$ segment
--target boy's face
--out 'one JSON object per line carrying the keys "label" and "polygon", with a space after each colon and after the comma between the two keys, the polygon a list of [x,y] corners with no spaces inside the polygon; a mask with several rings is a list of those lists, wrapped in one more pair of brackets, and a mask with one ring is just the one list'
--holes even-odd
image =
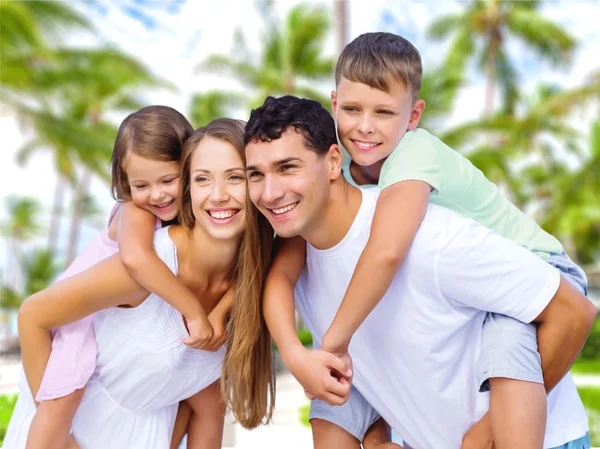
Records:
{"label": "boy's face", "polygon": [[249,197],[262,214],[266,216],[277,234],[286,239],[297,235],[308,236],[319,221],[325,210],[328,202],[330,181],[338,176],[341,163],[341,156],[337,157],[332,166],[331,153],[340,154],[337,145],[333,145],[329,152],[321,156],[306,147],[303,136],[290,127],[282,134],[281,138],[267,142],[254,141],[246,145],[246,167]]}
{"label": "boy's face", "polygon": [[417,127],[425,105],[424,100],[413,101],[410,90],[399,83],[394,83],[391,87],[389,93],[379,90],[362,83],[350,81],[343,77],[337,87],[337,91],[331,91],[332,107],[338,130],[338,136],[342,144],[350,154],[354,162],[362,166],[369,166],[387,158],[408,130],[413,130]]}

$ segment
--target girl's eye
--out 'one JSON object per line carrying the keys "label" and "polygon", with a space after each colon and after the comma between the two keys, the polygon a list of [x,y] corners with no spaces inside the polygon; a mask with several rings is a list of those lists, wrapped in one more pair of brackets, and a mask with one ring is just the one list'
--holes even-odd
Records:
{"label": "girl's eye", "polygon": [[134,188],[138,189],[139,190],[140,190],[146,187],[146,185],[134,185]]}
{"label": "girl's eye", "polygon": [[169,184],[173,182],[176,178],[169,178],[171,179],[167,179],[163,180],[164,185],[165,184]]}

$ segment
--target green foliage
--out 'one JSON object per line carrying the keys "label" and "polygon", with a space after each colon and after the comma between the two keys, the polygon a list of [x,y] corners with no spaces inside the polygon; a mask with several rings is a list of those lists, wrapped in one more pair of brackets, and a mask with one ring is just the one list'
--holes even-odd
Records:
{"label": "green foliage", "polygon": [[8,424],[12,415],[17,399],[18,395],[2,395],[0,398],[0,447],[2,446],[6,432],[8,428]]}
{"label": "green foliage", "polygon": [[298,336],[303,346],[307,347],[311,347],[313,343],[313,341],[312,334],[307,330],[309,329],[301,329],[297,331]]}
{"label": "green foliage", "polygon": [[299,417],[300,423],[306,427],[310,427],[309,415],[310,413],[310,403],[299,408],[298,413],[299,411]]}
{"label": "green foliage", "polygon": [[[600,319],[597,318],[589,335],[585,345],[580,355],[580,360],[596,360],[600,365]],[[600,369],[596,373],[600,375]],[[600,401],[599,404],[600,407]]]}
{"label": "green foliage", "polygon": [[589,420],[591,444],[594,448],[600,446],[600,388],[594,387],[578,387],[577,389],[588,415]]}

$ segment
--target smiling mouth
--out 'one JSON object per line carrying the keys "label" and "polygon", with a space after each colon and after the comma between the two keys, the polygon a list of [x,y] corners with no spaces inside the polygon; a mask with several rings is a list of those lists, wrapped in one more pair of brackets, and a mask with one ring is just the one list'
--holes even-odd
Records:
{"label": "smiling mouth", "polygon": [[221,210],[217,211],[213,210],[208,210],[207,212],[213,219],[220,220],[226,220],[232,217],[238,213],[240,209],[232,209],[228,210]]}
{"label": "smiling mouth", "polygon": [[272,213],[276,215],[280,215],[290,211],[296,207],[299,203],[300,202],[296,202],[280,208],[270,209],[269,209]]}
{"label": "smiling mouth", "polygon": [[382,143],[372,142],[368,142],[357,140],[351,139],[355,146],[357,146],[359,149],[367,151],[372,149],[380,145]]}
{"label": "smiling mouth", "polygon": [[167,202],[156,205],[154,205],[152,206],[158,209],[163,209],[167,208],[173,204],[174,203],[174,199]]}

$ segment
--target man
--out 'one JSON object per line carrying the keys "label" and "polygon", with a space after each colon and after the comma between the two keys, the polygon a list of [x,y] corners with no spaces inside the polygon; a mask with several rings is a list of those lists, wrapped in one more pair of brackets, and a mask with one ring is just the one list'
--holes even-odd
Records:
{"label": "man", "polygon": [[[563,447],[586,438],[588,427],[586,415],[570,375],[564,376],[584,344],[597,310],[558,271],[525,249],[497,235],[472,220],[458,216],[450,210],[430,205],[409,253],[385,297],[359,328],[349,348],[354,364],[353,390],[348,404],[333,408],[322,402],[313,402],[311,414],[316,445],[328,446],[323,442],[338,429],[357,439],[348,438],[345,447],[358,443],[376,417],[370,405],[413,447],[421,449],[460,448],[465,436],[485,434],[485,417],[488,407],[488,394],[480,393],[475,374],[482,337],[482,326],[488,312],[500,313],[525,322],[537,322],[545,381],[549,392],[545,448]],[[246,127],[246,151],[249,192],[253,202],[270,221],[278,235],[285,237],[301,236],[306,242],[306,265],[296,286],[296,305],[318,345],[334,317],[358,259],[367,242],[379,191],[375,189],[358,190],[341,177],[342,155],[337,144],[333,119],[317,102],[289,97],[268,98],[263,106],[253,111]],[[297,240],[279,254],[265,288],[264,311],[266,321],[288,367],[308,391],[332,404],[341,405],[346,400],[348,384],[323,377],[324,388],[306,381],[308,372],[328,372],[329,365],[341,373],[342,380],[352,375],[346,366],[317,352],[308,353],[300,347],[294,328],[292,289],[299,273],[297,259],[305,245]],[[328,436],[317,438],[322,429]]]}

